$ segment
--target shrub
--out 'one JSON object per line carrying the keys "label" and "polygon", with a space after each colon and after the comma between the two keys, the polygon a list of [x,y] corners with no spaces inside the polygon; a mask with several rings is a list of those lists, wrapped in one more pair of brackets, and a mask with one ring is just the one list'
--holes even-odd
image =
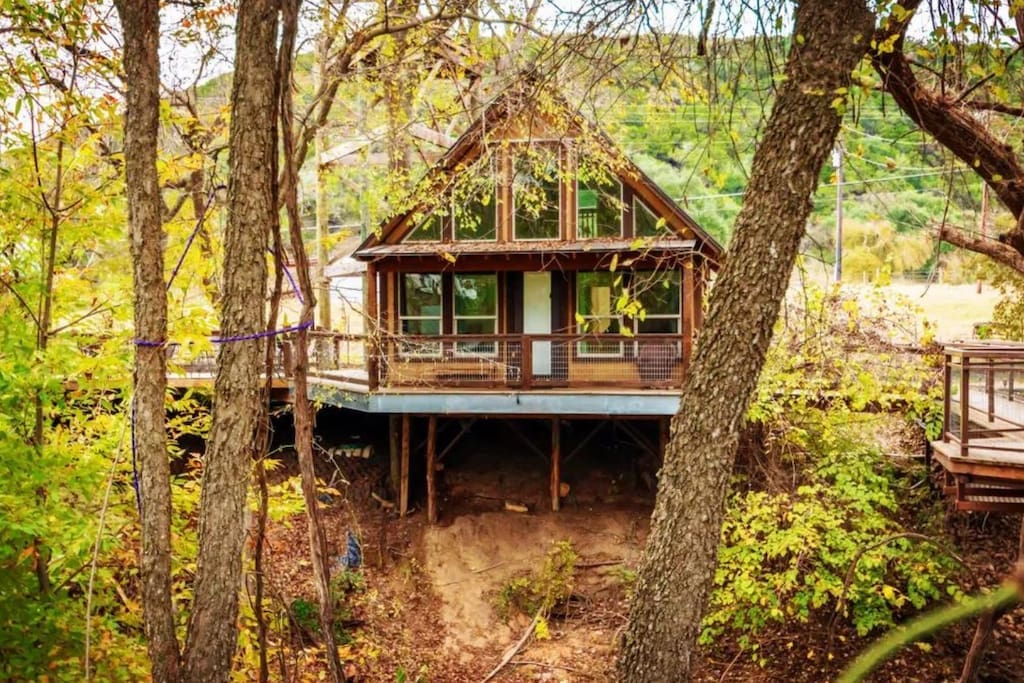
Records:
{"label": "shrub", "polygon": [[559,541],[552,545],[539,572],[512,579],[503,586],[498,595],[498,611],[502,619],[507,620],[513,613],[518,612],[532,617],[538,613],[546,619],[553,609],[567,602],[572,592],[576,561],[578,557],[570,541]]}
{"label": "shrub", "polygon": [[831,615],[845,590],[843,613],[860,635],[894,624],[909,608],[920,609],[928,602],[959,591],[953,581],[954,562],[931,545],[899,538],[860,555],[848,586],[844,587],[845,576],[858,553],[891,535],[906,531],[897,519],[901,502],[912,498],[907,481],[900,477],[877,448],[858,442],[854,428],[844,424],[851,416],[833,410],[828,414],[815,411],[819,419],[801,433],[809,462],[804,481],[792,491],[771,494],[764,491],[736,492],[729,501],[713,594],[701,639],[706,644],[726,632],[734,632],[741,649],[756,650],[758,634],[772,625]]}

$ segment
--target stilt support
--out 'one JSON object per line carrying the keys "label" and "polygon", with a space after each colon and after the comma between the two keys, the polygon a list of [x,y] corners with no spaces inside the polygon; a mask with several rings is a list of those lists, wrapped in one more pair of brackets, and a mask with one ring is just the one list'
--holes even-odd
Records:
{"label": "stilt support", "polygon": [[428,430],[426,460],[427,511],[428,520],[429,524],[435,524],[437,520],[436,487],[436,442],[437,418],[434,414],[428,417]]}
{"label": "stilt support", "polygon": [[400,516],[404,517],[408,511],[409,487],[409,475],[410,453],[411,419],[409,414],[403,414],[401,420],[402,425],[401,434],[401,470],[399,504],[399,510]]}
{"label": "stilt support", "polygon": [[393,500],[397,498],[399,494],[401,475],[400,443],[401,439],[401,418],[397,415],[391,415],[389,418],[389,449],[390,467],[389,482],[391,495]]}
{"label": "stilt support", "polygon": [[561,485],[560,462],[560,440],[561,424],[559,416],[552,419],[551,467],[550,478],[551,502],[553,511],[558,511],[560,508],[560,489]]}

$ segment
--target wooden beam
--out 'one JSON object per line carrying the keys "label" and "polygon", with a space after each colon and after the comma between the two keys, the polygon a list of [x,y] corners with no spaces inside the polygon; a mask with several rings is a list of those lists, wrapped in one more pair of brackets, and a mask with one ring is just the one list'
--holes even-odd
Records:
{"label": "wooden beam", "polygon": [[696,318],[695,308],[696,294],[694,271],[694,263],[692,258],[688,258],[683,265],[682,272],[683,276],[682,291],[683,304],[682,319],[682,353],[683,367],[688,370],[692,354],[692,348]]}
{"label": "wooden beam", "polygon": [[599,420],[595,420],[595,425],[591,430],[568,454],[564,460],[566,464],[581,451],[593,438],[601,429],[604,425],[603,421]]}
{"label": "wooden beam", "polygon": [[378,387],[379,379],[378,373],[379,349],[379,339],[382,331],[379,326],[377,280],[377,271],[375,263],[368,263],[366,273],[366,287],[364,307],[367,338],[367,365],[369,390],[373,391]]}
{"label": "wooden beam", "polygon": [[431,414],[428,419],[428,429],[426,463],[427,509],[428,523],[433,524],[437,523],[436,486],[436,445],[437,417]]}
{"label": "wooden beam", "polygon": [[560,464],[560,443],[561,421],[559,417],[552,418],[552,433],[550,483],[552,511],[558,511],[560,508],[560,487],[561,483]]}
{"label": "wooden beam", "polygon": [[402,427],[401,444],[401,475],[399,499],[399,514],[403,517],[408,513],[409,484],[410,443],[411,423],[411,419],[409,414],[403,414],[401,420]]}
{"label": "wooden beam", "polygon": [[400,443],[401,439],[401,421],[399,415],[391,415],[389,418],[389,448],[390,470],[389,480],[392,499],[395,499],[399,493],[401,477]]}

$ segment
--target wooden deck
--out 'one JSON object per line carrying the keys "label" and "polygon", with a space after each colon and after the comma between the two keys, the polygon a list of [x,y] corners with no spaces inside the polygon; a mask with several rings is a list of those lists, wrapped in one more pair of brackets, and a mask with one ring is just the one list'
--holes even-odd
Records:
{"label": "wooden deck", "polygon": [[932,455],[945,471],[946,483],[945,490],[954,497],[957,509],[994,512],[1024,512],[1024,344],[1000,343],[950,345],[945,348],[943,435],[931,445]]}

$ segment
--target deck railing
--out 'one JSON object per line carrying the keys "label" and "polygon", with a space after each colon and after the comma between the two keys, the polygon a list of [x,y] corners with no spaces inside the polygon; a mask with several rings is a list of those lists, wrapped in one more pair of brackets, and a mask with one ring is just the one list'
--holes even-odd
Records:
{"label": "deck railing", "polygon": [[958,444],[962,458],[981,451],[1024,452],[1024,344],[1005,342],[948,345],[945,350],[943,441]]}
{"label": "deck railing", "polygon": [[683,338],[679,335],[645,335],[638,337],[610,335],[532,334],[494,335],[386,336],[377,343],[370,372],[381,387],[457,387],[533,389],[583,387],[680,388],[684,374]]}
{"label": "deck railing", "polygon": [[[633,389],[646,388],[679,389],[685,376],[684,343],[682,335],[654,334],[630,337],[619,335],[527,334],[413,336],[384,335],[377,337],[318,331],[308,333],[310,373],[317,376],[372,388],[431,388],[528,389],[597,387]],[[178,349],[169,350],[172,372],[194,377],[212,377],[215,370],[214,354],[207,352],[181,358],[179,363],[172,363]],[[289,378],[293,375],[295,335],[276,338],[275,377]]]}

